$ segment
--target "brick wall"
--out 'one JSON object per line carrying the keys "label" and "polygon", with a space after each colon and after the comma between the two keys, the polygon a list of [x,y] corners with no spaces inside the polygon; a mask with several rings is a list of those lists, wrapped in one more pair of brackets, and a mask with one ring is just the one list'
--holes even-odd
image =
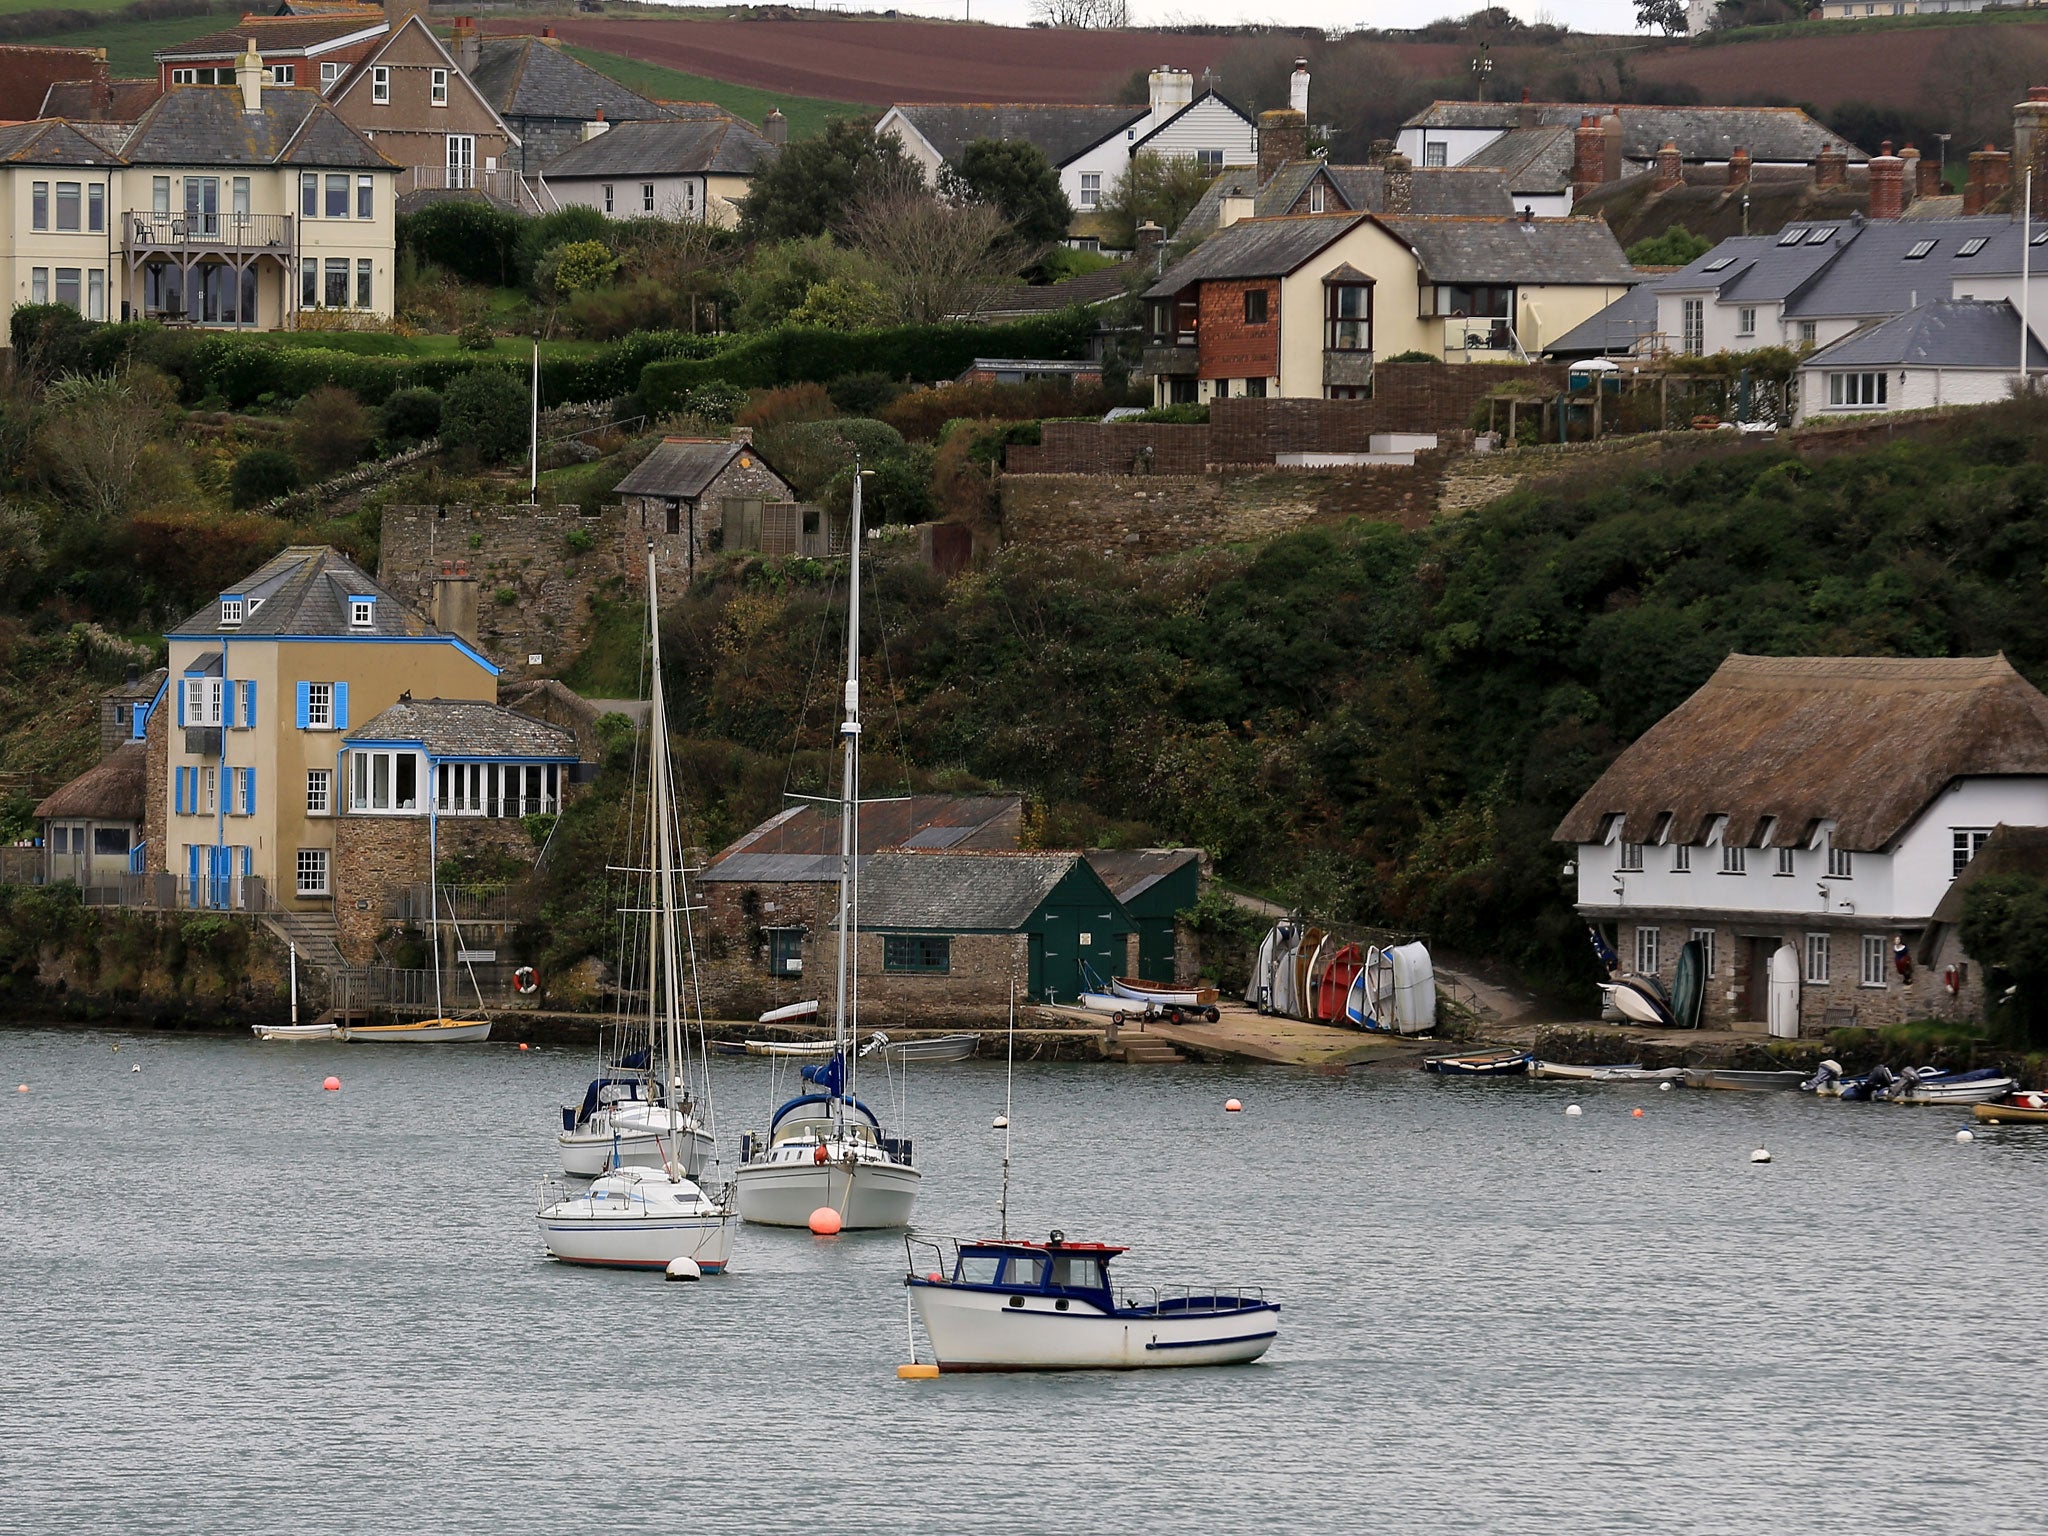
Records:
{"label": "brick wall", "polygon": [[[1220,280],[1201,283],[1199,290],[1200,377],[1207,379],[1277,378],[1280,372],[1278,335],[1279,303],[1278,283],[1268,280]],[[1265,320],[1254,325],[1246,322],[1246,293],[1265,293]]]}
{"label": "brick wall", "polygon": [[166,693],[166,706],[153,710],[145,730],[145,808],[143,834],[147,844],[144,861],[148,871],[160,873],[169,871],[168,854],[165,843],[169,810],[168,721],[175,708],[171,696]]}
{"label": "brick wall", "polygon": [[[464,561],[479,583],[478,648],[512,677],[527,673],[529,655],[542,655],[542,667],[552,672],[582,649],[588,638],[589,598],[604,580],[619,575],[625,538],[623,509],[610,506],[597,518],[584,518],[575,506],[390,506],[383,513],[378,570],[379,582],[424,616],[431,616],[433,584],[443,562]],[[572,531],[589,536],[592,548],[580,552],[569,543]]]}

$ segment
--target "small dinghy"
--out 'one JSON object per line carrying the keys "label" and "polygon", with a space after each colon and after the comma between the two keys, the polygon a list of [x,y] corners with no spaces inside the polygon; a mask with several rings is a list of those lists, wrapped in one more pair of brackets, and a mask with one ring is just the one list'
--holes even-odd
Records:
{"label": "small dinghy", "polygon": [[1527,1073],[1534,1058],[1531,1053],[1512,1050],[1497,1050],[1425,1058],[1421,1070],[1443,1075],[1472,1076],[1522,1075]]}
{"label": "small dinghy", "polygon": [[346,1026],[337,1030],[337,1038],[349,1042],[424,1043],[464,1043],[486,1041],[490,1035],[491,1021],[487,1019],[467,1019],[433,1018],[400,1023]]}
{"label": "small dinghy", "polygon": [[860,1050],[860,1055],[866,1057],[880,1055],[893,1062],[954,1062],[968,1059],[975,1054],[980,1038],[976,1033],[960,1033],[893,1042],[885,1033],[877,1032]]}
{"label": "small dinghy", "polygon": [[1574,1081],[1613,1082],[1674,1081],[1684,1077],[1684,1068],[1648,1068],[1639,1063],[1603,1065],[1581,1065],[1532,1060],[1528,1069],[1530,1075],[1539,1078]]}
{"label": "small dinghy", "polygon": [[1682,1079],[1687,1087],[1747,1091],[1796,1091],[1806,1079],[1806,1075],[1796,1070],[1737,1070],[1717,1068],[1684,1068]]}
{"label": "small dinghy", "polygon": [[1607,1002],[1624,1019],[1631,1022],[1658,1027],[1678,1027],[1678,1021],[1658,988],[1644,978],[1623,974],[1598,984]]}
{"label": "small dinghy", "polygon": [[259,1024],[251,1026],[257,1039],[267,1041],[329,1040],[336,1038],[340,1028],[332,1023],[272,1025]]}
{"label": "small dinghy", "polygon": [[1109,991],[1120,997],[1161,1008],[1176,1007],[1189,1010],[1210,1009],[1218,1002],[1218,990],[1211,987],[1177,987],[1149,982],[1140,978],[1126,977],[1111,977]]}
{"label": "small dinghy", "polygon": [[1972,1117],[1994,1124],[2048,1123],[2048,1094],[2030,1091],[2017,1091],[2000,1101],[1977,1103],[1972,1106]]}
{"label": "small dinghy", "polygon": [[766,1041],[750,1039],[744,1042],[744,1054],[759,1056],[794,1057],[821,1059],[832,1056],[835,1049],[834,1041]]}
{"label": "small dinghy", "polygon": [[817,999],[789,1004],[771,1009],[759,1016],[758,1022],[765,1024],[783,1023],[815,1017],[820,1009]]}
{"label": "small dinghy", "polygon": [[2017,1087],[2015,1080],[1992,1069],[1952,1072],[1914,1067],[1871,1095],[1874,1100],[1902,1104],[1978,1104],[2004,1098]]}
{"label": "small dinghy", "polygon": [[1265,1353],[1276,1336],[1280,1308],[1255,1287],[1198,1285],[1151,1287],[1112,1285],[1107,1269],[1125,1247],[1068,1241],[1056,1230],[1046,1242],[907,1239],[907,1285],[941,1372],[1167,1368],[1250,1363]]}

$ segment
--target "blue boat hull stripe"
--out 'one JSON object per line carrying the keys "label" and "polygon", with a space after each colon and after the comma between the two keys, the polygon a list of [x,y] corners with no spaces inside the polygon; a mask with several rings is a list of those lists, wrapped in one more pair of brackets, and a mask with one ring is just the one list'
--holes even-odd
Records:
{"label": "blue boat hull stripe", "polygon": [[1273,1338],[1277,1336],[1277,1329],[1264,1332],[1223,1338],[1183,1341],[1156,1341],[1146,1344],[1147,1350],[1216,1347]]}

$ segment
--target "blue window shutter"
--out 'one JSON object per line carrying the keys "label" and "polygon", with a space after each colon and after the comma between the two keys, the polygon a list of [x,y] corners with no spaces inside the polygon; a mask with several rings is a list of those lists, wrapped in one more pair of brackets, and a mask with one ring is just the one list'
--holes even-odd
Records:
{"label": "blue window shutter", "polygon": [[186,769],[181,766],[174,769],[174,814],[185,815],[185,779]]}
{"label": "blue window shutter", "polygon": [[184,679],[180,677],[175,684],[176,702],[176,718],[178,726],[182,728],[186,725],[186,688]]}
{"label": "blue window shutter", "polygon": [[310,682],[300,680],[296,685],[296,722],[298,730],[308,729],[310,708]]}
{"label": "blue window shutter", "polygon": [[191,886],[193,903],[198,905],[200,876],[200,845],[188,845],[188,874]]}
{"label": "blue window shutter", "polygon": [[336,681],[333,686],[334,728],[338,731],[346,731],[349,726],[348,686],[346,682]]}
{"label": "blue window shutter", "polygon": [[249,878],[251,871],[251,848],[245,844],[241,849],[241,874],[244,879]]}
{"label": "blue window shutter", "polygon": [[256,809],[256,783],[254,767],[244,769],[246,775],[245,786],[244,813],[253,816]]}
{"label": "blue window shutter", "polygon": [[253,729],[256,724],[256,686],[254,680],[245,680],[240,684],[242,695],[242,723],[245,728]]}

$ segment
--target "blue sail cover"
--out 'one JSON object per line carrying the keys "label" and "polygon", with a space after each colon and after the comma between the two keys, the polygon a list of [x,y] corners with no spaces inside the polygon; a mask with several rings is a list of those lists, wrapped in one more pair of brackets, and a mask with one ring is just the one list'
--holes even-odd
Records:
{"label": "blue sail cover", "polygon": [[832,1097],[841,1097],[844,1091],[845,1066],[843,1053],[836,1051],[829,1061],[801,1067],[801,1079]]}

